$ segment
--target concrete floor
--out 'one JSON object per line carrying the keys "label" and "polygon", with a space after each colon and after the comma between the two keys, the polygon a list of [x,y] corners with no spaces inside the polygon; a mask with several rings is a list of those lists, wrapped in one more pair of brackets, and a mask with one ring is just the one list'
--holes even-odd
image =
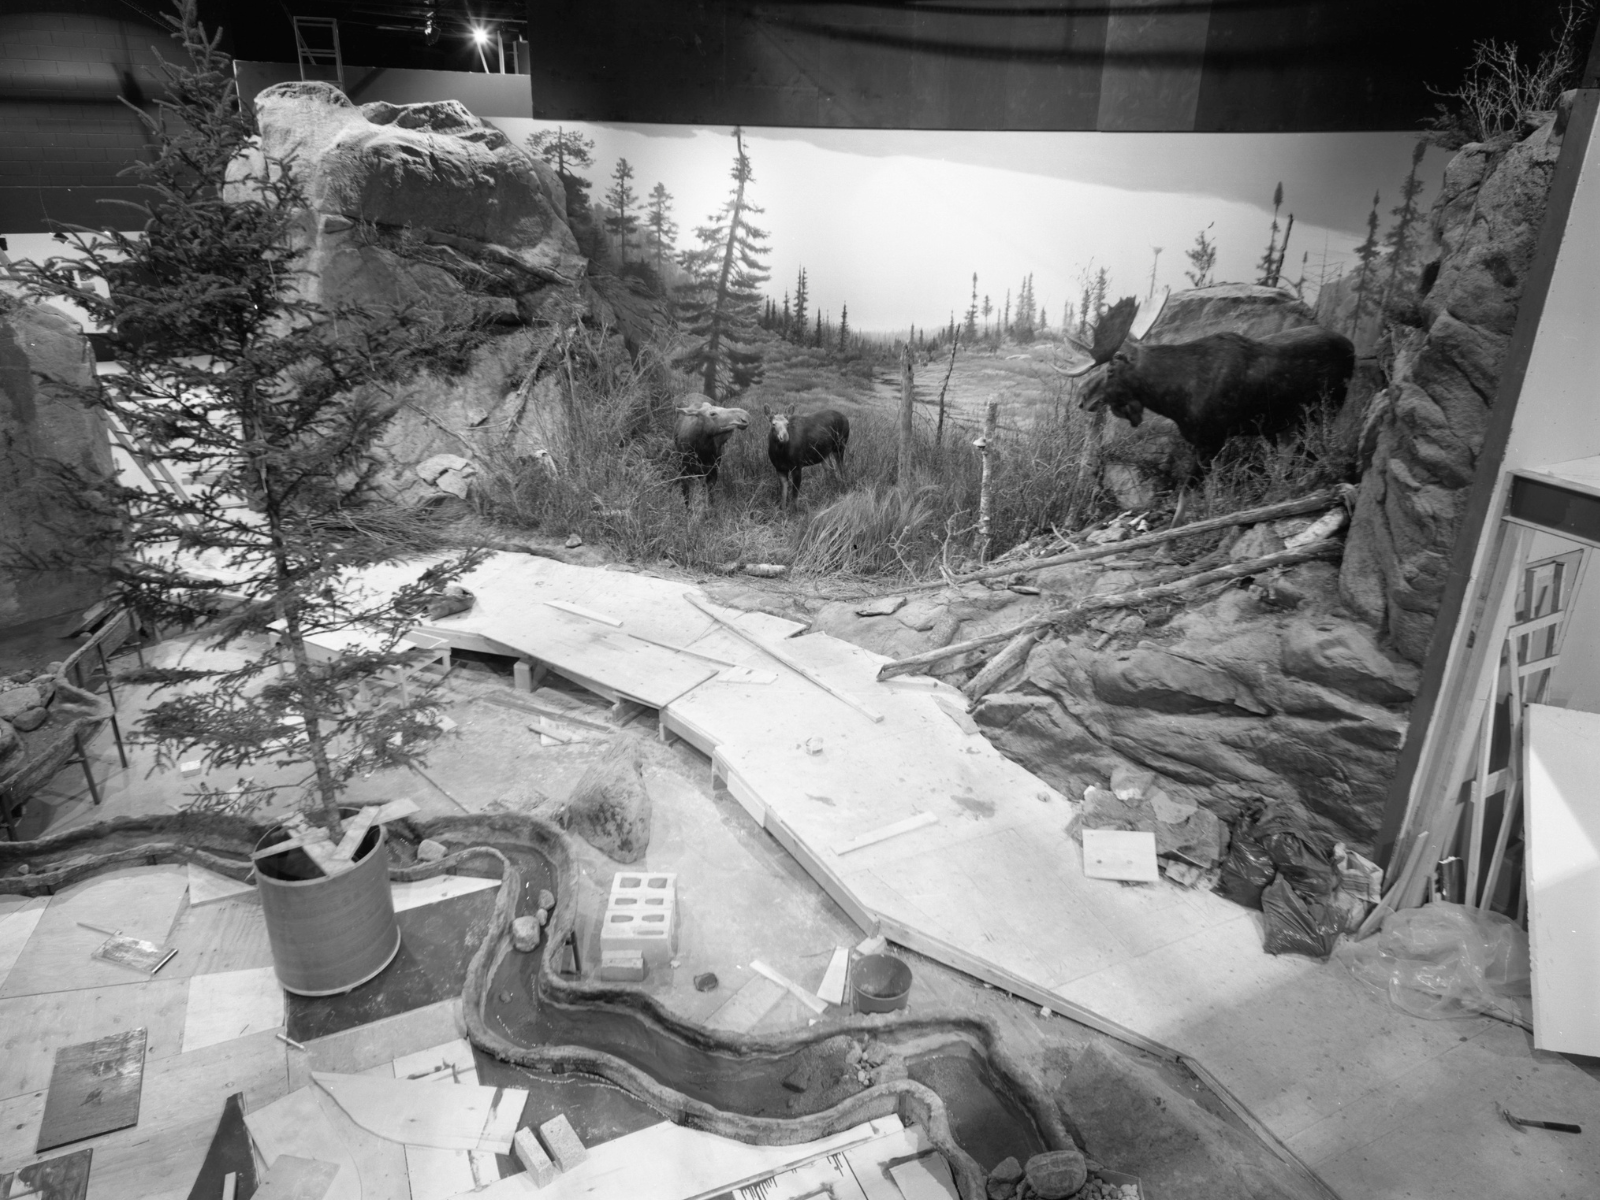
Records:
{"label": "concrete floor", "polygon": [[[654,718],[646,715],[623,731],[639,740],[654,813],[648,856],[636,868],[677,872],[682,919],[675,965],[648,978],[645,988],[686,1019],[706,1021],[752,978],[749,961],[758,958],[807,987],[816,987],[835,947],[856,943],[859,932],[786,852],[722,789],[712,785],[709,761],[681,741],[666,746],[655,735]],[[1185,1070],[1121,1047],[1110,1038],[1039,1010],[928,960],[906,953],[917,974],[909,1014],[945,1009],[982,1015],[995,1022],[1016,1058],[1030,1064],[1040,1084],[1060,1096],[1093,1153],[1112,1167],[1143,1175],[1148,1196],[1301,1196],[1304,1187],[1226,1108]],[[391,770],[354,781],[346,796],[354,804],[409,797],[429,814],[552,811],[562,803],[605,741],[542,747],[510,682],[508,665],[459,660],[444,689],[445,709],[458,727],[437,744],[422,774]],[[157,764],[149,748],[129,745],[130,767],[121,769],[108,732],[92,747],[104,804],[92,806],[80,773],[64,772],[32,804],[24,822],[27,833],[56,832],[115,816],[169,813],[206,775],[187,779]],[[179,904],[177,922],[204,925],[210,936],[235,948],[224,956],[215,946],[202,966],[261,973],[266,967],[249,897],[191,911]],[[589,962],[597,961],[595,923],[617,864],[583,844],[578,851],[580,926]],[[247,1093],[247,1109],[281,1096],[294,1082],[280,1047],[249,1044],[259,1077]],[[795,998],[784,995],[747,1028],[762,1034],[805,1027],[819,1019]],[[531,698],[545,707],[571,707],[604,724],[608,709],[576,688],[557,688]],[[390,1059],[451,1040],[448,1012],[426,1021]],[[58,1045],[99,1035],[95,1005],[73,1003],[79,1017],[51,1033]],[[193,1160],[214,1119],[166,1131],[179,1161]],[[176,640],[146,651],[156,665],[193,664],[210,654]],[[23,1159],[22,1125],[0,1123],[0,1172]],[[150,697],[147,688],[119,690],[125,731]],[[293,782],[298,771],[256,767],[247,773],[259,783]],[[129,1155],[127,1135],[111,1134],[105,1155]],[[0,913],[0,943],[8,922],[30,911],[13,903]],[[697,991],[692,980],[708,971],[718,976],[716,991]],[[187,1195],[177,1177],[147,1195]],[[152,868],[150,889],[173,870]],[[243,1040],[271,1036],[270,1027],[260,1027]],[[209,780],[219,786],[234,782],[233,773]],[[288,796],[267,811],[289,808]]]}

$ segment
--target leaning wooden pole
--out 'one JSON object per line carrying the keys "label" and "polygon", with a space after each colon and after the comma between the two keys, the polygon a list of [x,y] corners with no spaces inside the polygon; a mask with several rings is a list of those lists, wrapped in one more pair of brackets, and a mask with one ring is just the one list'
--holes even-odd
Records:
{"label": "leaning wooden pole", "polygon": [[952,340],[951,353],[945,377],[941,384],[937,405],[937,419],[935,433],[935,447],[941,446],[946,413],[946,396],[949,383],[952,376],[960,339],[958,330]]}
{"label": "leaning wooden pole", "polygon": [[1342,501],[1343,493],[1338,489],[1328,489],[1294,500],[1232,513],[1105,545],[1091,546],[1040,559],[1022,560],[983,569],[947,580],[943,579],[900,587],[897,591],[926,590],[1028,572],[1128,553],[1194,534],[1325,510]]}
{"label": "leaning wooden pole", "polygon": [[899,488],[909,488],[911,484],[911,474],[913,427],[914,377],[911,346],[908,341],[902,359],[901,398],[899,418],[898,447],[896,483]]}
{"label": "leaning wooden pole", "polygon": [[987,408],[983,435],[973,442],[981,457],[980,501],[978,527],[979,539],[979,561],[987,561],[991,547],[993,502],[992,497],[992,463],[990,451],[997,431],[998,401],[989,401]]}
{"label": "leaning wooden pole", "polygon": [[1021,623],[975,638],[884,664],[876,676],[881,680],[917,672],[929,666],[996,643],[1009,641],[1030,630],[1039,630],[1086,613],[1110,608],[1131,607],[1177,597],[1216,582],[1222,582],[1321,558],[1338,558],[1342,553],[1343,541],[1326,539],[1303,547],[1221,567],[1171,582],[1122,592],[1088,597],[1074,604],[1039,615]]}

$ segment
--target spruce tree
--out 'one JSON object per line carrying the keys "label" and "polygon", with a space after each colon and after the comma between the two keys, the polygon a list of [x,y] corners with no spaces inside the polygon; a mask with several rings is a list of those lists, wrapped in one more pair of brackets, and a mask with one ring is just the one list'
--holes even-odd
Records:
{"label": "spruce tree", "polygon": [[977,319],[979,310],[978,297],[978,276],[975,271],[972,276],[972,285],[971,300],[965,316],[965,329],[969,343],[977,338]]}
{"label": "spruce tree", "polygon": [[552,166],[561,180],[566,194],[569,223],[575,218],[588,212],[591,181],[576,173],[576,169],[593,166],[594,141],[575,131],[570,131],[558,126],[554,131],[538,131],[526,141],[530,152]]}
{"label": "spruce tree", "polygon": [[841,353],[846,351],[849,333],[848,326],[848,304],[842,306],[839,326],[838,347]]}
{"label": "spruce tree", "polygon": [[[111,413],[155,459],[208,480],[185,489],[152,490],[97,481],[61,519],[83,532],[83,554],[108,562],[120,601],[166,625],[203,629],[206,645],[246,650],[209,665],[149,669],[130,676],[174,693],[145,711],[139,731],[165,766],[196,756],[210,767],[229,769],[261,762],[310,765],[303,796],[307,814],[335,836],[341,828],[337,797],[353,775],[415,762],[437,731],[423,696],[375,707],[359,697],[362,683],[407,661],[403,638],[432,593],[472,565],[471,555],[438,564],[388,598],[366,599],[340,584],[342,575],[395,558],[396,550],[359,511],[375,498],[375,445],[399,410],[398,387],[416,373],[469,351],[483,335],[435,311],[319,304],[303,288],[306,193],[294,161],[260,157],[253,117],[240,101],[231,61],[199,23],[195,0],[184,0],[171,24],[188,64],[163,64],[171,87],[142,117],[150,154],[124,171],[141,190],[133,218],[115,218],[115,228],[141,227],[138,236],[74,227],[62,234],[80,257],[18,264],[11,274],[35,297],[69,300],[114,334],[120,372],[81,392],[82,402]],[[356,639],[333,662],[313,662],[306,641],[322,633]],[[249,652],[252,641],[276,636],[279,656]],[[224,794],[202,784],[201,803]]]}
{"label": "spruce tree", "polygon": [[1367,238],[1353,251],[1361,264],[1356,284],[1356,300],[1352,315],[1352,336],[1358,328],[1362,318],[1376,301],[1372,289],[1378,262],[1382,253],[1378,235],[1380,194],[1375,192],[1367,223],[1368,229]]}
{"label": "spruce tree", "polygon": [[645,222],[648,230],[649,246],[653,253],[658,277],[661,272],[664,260],[672,255],[679,230],[671,215],[673,198],[659,181],[652,190],[648,198]]}
{"label": "spruce tree", "polygon": [[985,293],[982,306],[982,313],[984,320],[984,335],[986,339],[989,334],[989,319],[993,311],[993,307],[989,296]]}
{"label": "spruce tree", "polygon": [[736,154],[730,174],[734,182],[729,198],[709,223],[694,230],[700,246],[683,254],[681,261],[692,280],[681,303],[684,324],[700,341],[677,361],[684,370],[702,376],[704,393],[715,403],[737,394],[761,379],[761,355],[750,347],[761,296],[759,287],[769,279],[762,257],[768,250],[765,232],[753,226],[750,218],[763,210],[750,201],[746,191],[754,176],[750,161],[743,149],[741,127],[734,127]]}
{"label": "spruce tree", "polygon": [[1384,305],[1392,297],[1398,284],[1414,272],[1416,251],[1412,234],[1412,226],[1418,214],[1417,199],[1426,186],[1418,177],[1418,170],[1428,144],[1420,139],[1413,150],[1409,172],[1401,187],[1401,203],[1390,211],[1396,220],[1383,239],[1388,258],[1389,272],[1384,294]]}
{"label": "spruce tree", "polygon": [[612,175],[612,186],[606,191],[606,202],[612,211],[605,219],[605,225],[619,242],[619,260],[624,264],[627,260],[628,237],[637,227],[637,219],[632,213],[632,209],[637,202],[637,197],[632,188],[633,168],[625,158],[620,158]]}
{"label": "spruce tree", "polygon": [[794,342],[803,346],[807,330],[808,304],[808,284],[805,270],[802,265],[798,271],[795,295],[794,322]]}
{"label": "spruce tree", "polygon": [[816,314],[815,329],[812,345],[816,348],[820,348],[823,344],[823,314],[819,309]]}
{"label": "spruce tree", "polygon": [[1203,288],[1212,285],[1212,272],[1215,266],[1217,251],[1215,243],[1209,239],[1208,233],[1213,227],[1214,221],[1197,234],[1194,246],[1185,252],[1191,268],[1184,273],[1194,288]]}
{"label": "spruce tree", "polygon": [[1279,268],[1278,225],[1278,215],[1283,199],[1283,188],[1281,181],[1276,186],[1273,198],[1274,205],[1268,245],[1258,265],[1260,271],[1257,282],[1263,286],[1275,286]]}

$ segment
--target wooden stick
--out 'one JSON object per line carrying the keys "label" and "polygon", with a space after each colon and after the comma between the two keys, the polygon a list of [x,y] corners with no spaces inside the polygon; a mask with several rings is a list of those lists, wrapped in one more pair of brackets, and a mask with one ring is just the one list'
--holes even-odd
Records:
{"label": "wooden stick", "polygon": [[677,653],[693,656],[723,667],[733,667],[739,665],[729,661],[685,647],[662,642],[633,633],[628,633],[627,636],[650,645]]}
{"label": "wooden stick", "polygon": [[550,607],[613,627],[621,628],[623,621],[582,607],[571,603],[559,600],[548,600],[544,603]]}
{"label": "wooden stick", "polygon": [[685,598],[690,604],[712,618],[750,644],[786,666],[836,698],[860,712],[876,723],[881,723],[884,719],[882,715],[837,689],[808,668],[760,640],[692,595],[686,593]]}
{"label": "wooden stick", "polygon": [[[958,585],[1012,574],[1027,573],[1050,567],[1107,557],[1164,543],[1182,537],[1238,525],[1247,525],[1322,510],[1340,502],[1342,497],[1338,489],[1328,489],[1298,499],[1224,515],[1102,546],[1091,546],[1036,560],[1022,560],[987,568],[956,577],[953,582]],[[905,585],[898,590],[927,590],[949,586],[947,580]]]}
{"label": "wooden stick", "polygon": [[1282,551],[1256,559],[1231,564],[1168,583],[1117,593],[1088,597],[1067,607],[1042,614],[1016,625],[972,639],[884,664],[877,675],[879,680],[919,671],[923,668],[986,646],[1013,639],[1026,632],[1036,631],[1083,613],[1121,607],[1129,607],[1178,596],[1215,582],[1221,582],[1342,553],[1342,542],[1327,539],[1293,551]]}
{"label": "wooden stick", "polygon": [[752,970],[787,990],[803,1004],[819,1015],[826,1011],[827,1003],[810,991],[759,960],[752,960],[750,966]]}
{"label": "wooden stick", "polygon": [[987,694],[1025,662],[1032,648],[1043,635],[1043,629],[1034,628],[1018,634],[971,680],[961,690],[970,698],[976,700]]}
{"label": "wooden stick", "polygon": [[998,402],[990,401],[987,406],[985,423],[983,435],[972,444],[979,449],[981,458],[981,475],[978,529],[980,562],[988,560],[991,540],[992,522],[992,469],[989,449],[996,435]]}
{"label": "wooden stick", "polygon": [[834,854],[840,856],[878,843],[914,830],[938,823],[937,814],[922,812],[913,816],[869,832],[833,847]]}

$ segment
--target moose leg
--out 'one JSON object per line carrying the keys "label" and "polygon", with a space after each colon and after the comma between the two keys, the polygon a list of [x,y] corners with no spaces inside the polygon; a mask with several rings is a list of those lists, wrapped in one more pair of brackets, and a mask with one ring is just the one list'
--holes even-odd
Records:
{"label": "moose leg", "polygon": [[789,494],[797,504],[800,491],[802,478],[802,469],[796,466],[789,474]]}

